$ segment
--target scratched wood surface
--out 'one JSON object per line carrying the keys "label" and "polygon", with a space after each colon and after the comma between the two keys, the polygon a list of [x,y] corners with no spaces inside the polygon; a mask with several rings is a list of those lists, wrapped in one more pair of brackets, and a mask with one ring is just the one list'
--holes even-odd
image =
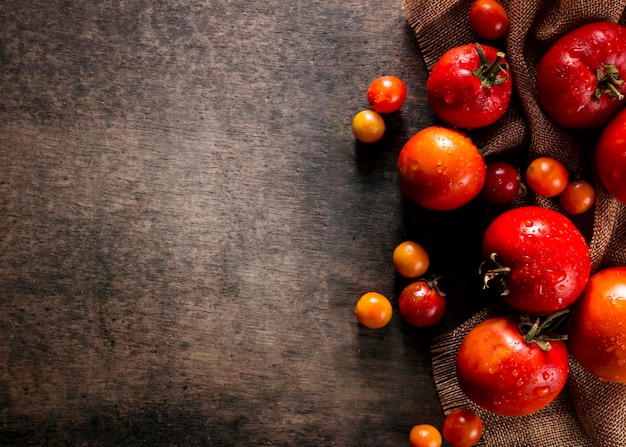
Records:
{"label": "scratched wood surface", "polygon": [[[416,131],[435,122],[424,95],[427,74],[398,1],[314,0],[308,2],[203,0],[156,2],[146,0],[72,1],[2,0],[0,14],[0,445],[91,446],[390,446],[407,445],[408,430],[416,423],[440,424],[443,417],[432,378],[429,344],[432,337],[455,326],[483,306],[477,281],[478,235],[484,224],[479,203],[448,213],[429,212],[406,202],[400,195],[395,164],[403,143]],[[448,293],[448,313],[437,327],[418,331],[403,324],[397,312],[388,327],[373,332],[357,325],[352,308],[361,294],[374,289],[395,299],[406,282],[396,277],[390,259],[395,244],[410,238],[422,242],[431,254],[431,272],[443,274],[442,286]],[[365,91],[373,78],[392,73],[404,79],[410,92],[402,111],[387,118],[388,135],[372,147],[355,143],[350,126],[352,116],[367,105]]]}

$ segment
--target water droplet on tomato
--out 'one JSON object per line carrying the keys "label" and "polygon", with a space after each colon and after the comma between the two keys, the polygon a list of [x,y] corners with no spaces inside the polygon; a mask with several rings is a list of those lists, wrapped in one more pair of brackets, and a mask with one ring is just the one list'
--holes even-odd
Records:
{"label": "water droplet on tomato", "polygon": [[542,373],[542,377],[544,380],[548,380],[550,377],[550,376],[549,372],[545,371]]}
{"label": "water droplet on tomato", "polygon": [[526,220],[525,222],[525,226],[528,227],[532,227],[533,225],[533,221],[531,220]]}
{"label": "water droplet on tomato", "polygon": [[538,387],[533,390],[533,394],[538,397],[544,397],[549,394],[550,390],[550,387],[548,386],[541,386],[543,387]]}

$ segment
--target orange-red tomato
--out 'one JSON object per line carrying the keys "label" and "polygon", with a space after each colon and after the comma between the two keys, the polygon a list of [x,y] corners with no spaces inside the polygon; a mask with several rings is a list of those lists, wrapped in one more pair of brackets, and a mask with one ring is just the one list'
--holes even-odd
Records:
{"label": "orange-red tomato", "polygon": [[430,260],[428,254],[422,245],[413,241],[404,241],[397,246],[393,251],[392,260],[394,267],[399,274],[407,278],[416,278],[424,274],[428,269]]}
{"label": "orange-red tomato", "polygon": [[398,160],[398,168],[402,193],[417,204],[433,210],[452,210],[467,204],[479,194],[485,181],[486,171],[486,164],[478,149],[467,135],[457,130],[440,126],[430,126],[419,131],[408,140],[400,152]]}
{"label": "orange-red tomato", "polygon": [[480,440],[483,430],[483,424],[481,419],[475,412],[468,408],[459,408],[449,413],[444,420],[442,429],[445,440],[449,443],[451,447],[472,447]]}
{"label": "orange-red tomato", "polygon": [[392,318],[393,310],[390,301],[382,294],[375,292],[368,292],[361,296],[356,305],[354,311],[358,321],[364,326],[373,329],[378,329],[387,325]]}
{"label": "orange-red tomato", "polygon": [[535,193],[545,197],[555,197],[565,190],[569,180],[568,172],[564,165],[559,161],[551,157],[540,157],[533,160],[527,168],[525,177],[527,186]]}
{"label": "orange-red tomato", "polygon": [[611,382],[626,383],[626,266],[607,268],[599,271],[591,276],[587,287],[580,298],[576,302],[570,322],[568,334],[568,342],[570,351],[582,366],[602,380]]}
{"label": "orange-red tomato", "polygon": [[585,180],[575,180],[570,182],[569,182],[564,191],[559,196],[560,205],[564,211],[570,214],[581,214],[587,212],[593,205],[595,201],[595,191],[593,185],[589,182]]}
{"label": "orange-red tomato", "polygon": [[356,139],[364,143],[373,143],[381,139],[384,134],[386,127],[384,119],[376,112],[372,110],[364,110],[357,113],[354,117],[352,123],[352,128]]}
{"label": "orange-red tomato", "polygon": [[432,425],[428,424],[420,424],[414,426],[411,430],[409,436],[409,440],[411,447],[441,447],[443,440],[440,431]]}
{"label": "orange-red tomato", "polygon": [[495,0],[475,0],[470,8],[469,17],[471,25],[478,36],[486,40],[496,40],[501,38],[505,35],[509,28],[509,20],[507,12],[501,4]]}
{"label": "orange-red tomato", "polygon": [[399,78],[395,76],[383,76],[374,80],[370,85],[367,93],[368,103],[373,110],[379,113],[390,113],[399,110],[403,104],[406,98],[406,87],[404,82]]}

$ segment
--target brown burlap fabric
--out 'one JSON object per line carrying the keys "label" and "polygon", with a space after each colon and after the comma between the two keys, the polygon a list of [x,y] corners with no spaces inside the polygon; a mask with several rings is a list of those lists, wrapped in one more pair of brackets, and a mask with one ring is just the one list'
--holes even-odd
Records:
{"label": "brown burlap fabric", "polygon": [[[591,180],[596,188],[596,204],[592,212],[572,218],[590,243],[593,270],[618,265],[626,265],[626,207],[610,196],[599,183],[594,170],[593,151],[600,130],[577,131],[565,129],[555,124],[543,113],[536,98],[535,83],[536,68],[542,55],[559,37],[582,24],[597,21],[612,21],[626,25],[626,0],[500,0],[508,12],[511,26],[504,40],[490,44],[506,52],[515,87],[515,96],[505,116],[494,125],[469,132],[487,160],[501,160],[513,162],[523,169],[528,161],[540,155],[549,155],[562,161],[574,175]],[[488,414],[466,400],[456,382],[454,367],[456,351],[464,335],[477,323],[488,316],[491,311],[486,309],[456,329],[432,341],[433,370],[443,409],[446,413],[459,406],[472,406],[485,420],[485,432],[481,445],[504,447],[548,447],[561,446],[626,447],[626,385],[602,383],[585,371],[572,359],[570,363],[571,371],[567,388],[557,400],[547,408],[530,416],[510,418]],[[480,41],[469,25],[468,12],[473,0],[402,0],[402,7],[408,22],[414,30],[422,56],[429,70],[444,52],[455,46]],[[559,201],[528,195],[514,204],[532,203],[557,210]]]}

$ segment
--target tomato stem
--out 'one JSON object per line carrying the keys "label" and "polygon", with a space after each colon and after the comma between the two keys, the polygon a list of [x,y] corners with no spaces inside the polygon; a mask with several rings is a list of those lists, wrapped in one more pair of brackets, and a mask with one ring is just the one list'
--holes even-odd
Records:
{"label": "tomato stem", "polygon": [[[497,280],[501,288],[500,293],[501,296],[509,295],[510,291],[506,282],[506,276],[511,273],[511,268],[502,264],[497,253],[491,253],[488,261],[483,262],[480,267],[479,272],[482,275],[484,271],[483,282],[483,289],[487,289],[494,280]],[[488,268],[489,264],[493,264],[494,268]]]}
{"label": "tomato stem", "polygon": [[567,334],[561,334],[547,333],[547,331],[553,331],[564,319],[567,314],[570,313],[570,309],[563,309],[547,316],[545,318],[537,317],[533,322],[530,316],[524,315],[520,317],[519,329],[524,338],[525,342],[529,344],[536,343],[543,351],[549,351],[552,347],[549,341],[567,340]]}
{"label": "tomato stem", "polygon": [[613,99],[624,100],[624,95],[619,90],[624,84],[624,80],[621,79],[619,75],[619,71],[615,65],[607,64],[602,64],[602,67],[597,69],[597,78],[598,84],[595,91],[595,98],[599,101],[601,96],[606,93]]}
{"label": "tomato stem", "polygon": [[[496,53],[496,58],[491,62],[488,61],[481,44],[476,43],[476,47],[480,61],[480,65],[477,69],[472,71],[472,74],[476,76],[480,81],[483,88],[488,88],[505,82],[509,79],[509,75],[507,71],[508,67],[508,63],[501,63],[505,56],[505,53],[500,51]],[[504,72],[504,77],[499,75]]]}

